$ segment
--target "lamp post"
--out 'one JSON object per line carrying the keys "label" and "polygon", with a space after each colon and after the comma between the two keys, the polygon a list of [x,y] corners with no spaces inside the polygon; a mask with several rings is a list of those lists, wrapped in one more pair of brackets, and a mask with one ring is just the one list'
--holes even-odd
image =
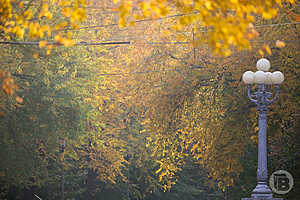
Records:
{"label": "lamp post", "polygon": [[[245,72],[242,77],[245,84],[247,84],[247,91],[250,101],[256,104],[259,115],[258,155],[257,180],[257,184],[256,188],[252,192],[251,198],[242,198],[242,200],[282,200],[282,198],[273,198],[272,192],[267,184],[268,177],[267,164],[267,114],[268,106],[275,101],[278,97],[279,89],[279,85],[284,81],[284,76],[281,72],[277,71],[272,73],[268,71],[270,67],[270,63],[267,59],[263,58],[258,60],[256,64],[258,71],[254,72],[250,71]],[[252,84],[257,84],[257,91],[251,94],[251,88]],[[272,84],[276,85],[275,86],[275,94],[273,98],[270,89]]]}
{"label": "lamp post", "polygon": [[64,152],[66,147],[66,143],[65,139],[61,139],[63,138],[59,139],[59,145],[60,145],[59,147],[60,153],[62,157],[62,163],[61,167],[62,169],[61,184],[61,193],[62,197],[61,195],[62,200],[64,200],[64,177],[65,179],[64,174],[64,155],[62,155]]}

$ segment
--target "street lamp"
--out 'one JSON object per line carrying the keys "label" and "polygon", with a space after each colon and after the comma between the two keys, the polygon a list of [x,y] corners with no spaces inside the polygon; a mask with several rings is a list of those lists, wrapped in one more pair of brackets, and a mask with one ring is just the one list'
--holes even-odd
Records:
{"label": "street lamp", "polygon": [[[245,84],[247,84],[247,91],[250,101],[256,104],[259,115],[258,156],[257,179],[257,184],[256,188],[252,192],[251,198],[242,198],[242,200],[282,200],[282,198],[273,198],[272,192],[267,184],[268,175],[267,166],[267,136],[266,138],[267,130],[267,114],[268,106],[275,101],[278,97],[279,90],[279,86],[284,80],[284,76],[281,72],[277,71],[272,73],[268,71],[270,67],[270,63],[267,59],[263,58],[258,60],[256,65],[258,70],[257,72],[248,71],[244,73],[242,78]],[[251,94],[251,84],[257,84],[257,91]],[[275,86],[275,95],[272,100],[272,94],[270,90],[272,84],[276,85]]]}
{"label": "street lamp", "polygon": [[60,138],[59,141],[59,150],[62,157],[62,162],[61,166],[62,170],[61,183],[61,190],[62,200],[64,200],[64,177],[65,179],[64,174],[64,156],[63,154],[65,150],[66,146],[66,140],[62,138]]}

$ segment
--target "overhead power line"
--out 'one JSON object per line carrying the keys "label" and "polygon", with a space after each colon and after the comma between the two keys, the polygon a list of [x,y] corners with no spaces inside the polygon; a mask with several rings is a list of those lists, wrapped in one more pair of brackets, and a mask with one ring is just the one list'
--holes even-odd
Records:
{"label": "overhead power line", "polygon": [[296,21],[294,22],[281,23],[273,24],[269,24],[259,25],[253,26],[257,28],[267,27],[280,26],[289,25],[293,25],[300,24],[300,22]]}
{"label": "overhead power line", "polygon": [[[104,45],[114,45],[127,44],[131,44],[130,41],[122,41],[120,42],[94,42],[90,43],[86,42],[78,42],[73,45],[77,46],[89,46]],[[18,45],[39,45],[39,42],[26,42],[10,41],[0,41],[0,44]],[[56,45],[63,46],[63,44],[55,42],[47,42],[47,44],[52,45]]]}
{"label": "overhead power line", "polygon": [[[121,41],[117,42],[111,41],[103,41],[101,42],[78,42],[73,45],[77,46],[82,45],[82,46],[86,46],[91,45],[89,46],[106,45],[117,45],[122,44],[131,45],[131,44],[136,45],[140,45],[149,44],[147,45],[156,44],[188,44],[191,42],[182,41],[170,42],[166,41],[160,42],[161,41],[151,42],[139,42],[135,43],[128,41]],[[0,44],[19,45],[39,45],[39,42],[37,41],[33,42],[13,41],[0,41]],[[291,25],[295,25],[300,24],[300,22],[286,22],[288,23],[284,23],[270,24],[261,25],[253,26],[257,28],[268,27],[280,26]],[[63,45],[63,44],[55,42],[47,42],[47,44],[56,45]],[[202,30],[204,31],[199,31],[202,32],[207,32],[211,30]],[[174,14],[173,18],[175,16]]]}
{"label": "overhead power line", "polygon": [[[74,31],[87,29],[91,29],[102,28],[114,26],[119,26],[119,24],[117,23],[113,23],[111,24],[98,25],[92,26],[87,26],[76,28],[77,29],[71,28],[60,29],[57,31]],[[151,18],[139,20],[136,20],[133,22],[137,23],[151,21],[157,21],[171,18],[184,16],[196,14],[199,12],[193,12],[195,13],[183,14],[177,14],[164,17],[157,18],[153,19]]]}
{"label": "overhead power line", "polygon": [[[272,24],[256,25],[253,27],[258,28],[271,27],[278,26],[293,25],[300,24],[300,22],[295,21],[295,22],[280,23]],[[208,28],[210,27],[195,27],[195,29],[201,29]],[[200,32],[205,32],[214,31],[212,30],[205,30],[201,31],[197,31]]]}
{"label": "overhead power line", "polygon": [[173,71],[180,72],[180,70],[178,69],[164,69],[162,70],[152,70],[142,71],[136,72],[120,73],[106,73],[98,74],[98,76],[120,76],[127,75],[142,74],[154,73],[167,72]]}
{"label": "overhead power line", "polygon": [[[161,42],[159,41],[151,42],[152,41],[146,42],[138,42],[126,41],[116,42],[108,41],[110,42],[104,41],[100,42],[78,42],[73,45],[76,46],[89,46],[108,45],[160,45],[164,44],[179,45],[191,44],[191,42],[187,41],[175,41],[173,42],[169,41],[165,41]],[[1,44],[14,45],[39,45],[39,42],[32,42],[4,41],[0,41],[0,46]],[[253,43],[262,43],[271,42],[275,42],[278,40],[264,40],[262,41],[250,41]],[[47,44],[61,46],[63,46],[63,44],[55,42],[47,42]],[[296,40],[283,40],[283,42],[293,42],[300,41],[299,39],[294,39]]]}
{"label": "overhead power line", "polygon": [[[113,24],[107,24],[91,26],[85,26],[77,28],[76,29],[72,28],[59,29],[58,31],[70,31],[85,30],[101,28],[109,27],[113,26],[117,26],[120,24],[116,23],[111,23]],[[140,20],[136,20],[133,22],[138,23],[152,21],[158,21],[171,18],[180,17],[184,16],[193,15],[198,13],[198,11],[194,11],[196,12],[185,14],[177,14],[164,17],[156,18],[155,19],[149,18]],[[280,23],[274,24],[255,25],[254,27],[260,28],[262,27],[277,26],[288,25],[299,24],[300,22],[295,21],[295,22]],[[210,27],[195,27],[195,29],[199,29],[208,28]],[[202,32],[207,32],[210,30],[205,30]]]}

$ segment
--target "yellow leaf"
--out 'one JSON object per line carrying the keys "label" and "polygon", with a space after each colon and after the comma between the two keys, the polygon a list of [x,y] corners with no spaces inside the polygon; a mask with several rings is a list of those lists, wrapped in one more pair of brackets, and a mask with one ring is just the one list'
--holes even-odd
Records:
{"label": "yellow leaf", "polygon": [[267,12],[263,12],[262,15],[263,18],[267,19],[271,19],[272,17],[272,15],[271,14]]}
{"label": "yellow leaf", "polygon": [[164,29],[163,34],[168,35],[170,35],[171,34],[169,30],[165,30]]}
{"label": "yellow leaf", "polygon": [[136,22],[134,21],[130,21],[129,25],[131,26],[135,26],[136,24]]}
{"label": "yellow leaf", "polygon": [[191,150],[191,154],[192,153],[195,151],[198,146],[198,144],[194,144]]}
{"label": "yellow leaf", "polygon": [[120,18],[119,23],[120,27],[125,27],[126,25],[126,20],[124,18]]}
{"label": "yellow leaf", "polygon": [[79,28],[78,24],[72,24],[71,27],[72,25],[72,29],[78,29]]}
{"label": "yellow leaf", "polygon": [[61,40],[61,36],[59,35],[55,35],[54,37],[54,41],[57,42],[59,42]]}
{"label": "yellow leaf", "polygon": [[16,99],[17,102],[19,103],[23,103],[23,99],[17,96]]}
{"label": "yellow leaf", "polygon": [[211,1],[205,1],[205,5],[208,10],[211,10],[212,9],[212,5]]}
{"label": "yellow leaf", "polygon": [[296,22],[300,22],[300,16],[297,14],[293,13],[293,17]]}
{"label": "yellow leaf", "polygon": [[227,49],[225,49],[224,52],[224,56],[226,57],[230,55],[231,54],[231,50]]}
{"label": "yellow leaf", "polygon": [[53,45],[47,45],[47,49],[50,50],[53,48]]}
{"label": "yellow leaf", "polygon": [[261,50],[259,50],[258,53],[262,56],[264,56],[264,52]]}
{"label": "yellow leaf", "polygon": [[47,12],[43,15],[49,19],[52,19],[52,14],[49,12]]}
{"label": "yellow leaf", "polygon": [[51,51],[51,49],[47,49],[46,54],[46,55],[50,55]]}
{"label": "yellow leaf", "polygon": [[252,141],[253,142],[257,143],[258,139],[258,136],[256,135],[252,136],[250,138]]}
{"label": "yellow leaf", "polygon": [[58,5],[62,7],[69,6],[71,5],[71,1],[61,1],[63,0],[59,1]]}
{"label": "yellow leaf", "polygon": [[53,18],[52,17],[52,14],[50,13],[48,9],[49,7],[47,3],[46,3],[42,5],[42,7],[41,11],[39,15],[39,19],[40,18],[44,16],[48,18],[49,19]]}
{"label": "yellow leaf", "polygon": [[17,36],[22,39],[23,39],[25,31],[24,29],[20,28],[19,28],[17,33],[16,31]]}
{"label": "yellow leaf", "polygon": [[63,8],[62,13],[65,17],[70,17],[71,15],[71,8],[69,7],[65,7],[67,8]]}
{"label": "yellow leaf", "polygon": [[281,48],[285,47],[285,43],[283,41],[277,40],[276,42],[276,46],[280,48]]}
{"label": "yellow leaf", "polygon": [[47,35],[50,36],[51,34],[51,30],[49,26],[47,25],[43,25],[42,27],[41,25],[41,30],[42,32],[46,32],[47,30]]}
{"label": "yellow leaf", "polygon": [[272,54],[270,47],[267,45],[264,46],[264,47],[267,53],[270,55]]}
{"label": "yellow leaf", "polygon": [[158,171],[157,169],[155,173],[158,174],[162,169],[163,168],[159,168]]}
{"label": "yellow leaf", "polygon": [[68,24],[67,22],[63,22],[55,26],[56,31],[57,30],[65,27],[69,25]]}
{"label": "yellow leaf", "polygon": [[39,44],[40,49],[41,48],[47,45],[47,41],[40,41]]}
{"label": "yellow leaf", "polygon": [[295,2],[295,0],[288,0],[289,3],[294,4]]}
{"label": "yellow leaf", "polygon": [[36,60],[39,56],[38,55],[38,54],[39,53],[34,53],[33,56]]}
{"label": "yellow leaf", "polygon": [[150,9],[150,3],[148,2],[143,2],[140,4],[142,11],[143,9],[143,13],[144,12],[149,9]]}
{"label": "yellow leaf", "polygon": [[48,10],[48,4],[43,4],[42,9],[43,10]]}

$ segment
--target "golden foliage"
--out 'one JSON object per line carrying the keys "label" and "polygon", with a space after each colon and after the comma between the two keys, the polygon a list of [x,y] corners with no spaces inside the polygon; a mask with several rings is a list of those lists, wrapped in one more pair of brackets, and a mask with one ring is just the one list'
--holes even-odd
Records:
{"label": "golden foliage", "polygon": [[[278,12],[279,7],[282,7],[282,3],[294,3],[294,0],[279,0],[275,1],[271,0],[262,1],[260,0],[246,1],[228,0],[217,2],[213,0],[200,1],[190,0],[177,0],[173,1],[161,0],[139,1],[138,3],[133,0],[123,0],[120,4],[120,26],[126,26],[126,20],[133,20],[146,18],[150,17],[154,19],[161,17],[162,18],[175,13],[181,15],[178,19],[174,29],[179,30],[187,26],[196,26],[196,34],[202,43],[206,43],[213,49],[214,53],[227,56],[231,54],[230,48],[235,47],[242,49],[250,49],[250,39],[256,36],[256,31],[253,29],[252,24],[257,16],[261,16],[265,19],[272,19]],[[264,49],[270,54],[269,48]]]}
{"label": "golden foliage", "polygon": [[[15,38],[22,41],[24,38],[40,40],[39,47],[46,47],[46,54],[49,55],[53,46],[46,42],[53,36],[54,41],[67,47],[71,46],[75,43],[72,39],[72,34],[69,32],[65,33],[61,32],[56,33],[60,29],[68,27],[77,27],[77,24],[81,22],[85,19],[85,11],[82,7],[86,6],[87,2],[84,0],[60,0],[48,1],[46,0],[34,2],[28,1],[25,2],[21,1],[20,2],[11,0],[0,0],[0,40],[10,40]],[[13,82],[13,79],[9,76],[8,76],[2,80],[2,88],[5,93],[11,96],[17,87]],[[56,25],[60,14],[65,17],[60,19],[60,25]],[[39,55],[36,53],[32,56],[37,59]],[[53,18],[54,14],[56,18]]]}
{"label": "golden foliage", "polygon": [[0,78],[1,84],[2,82],[1,88],[4,92],[6,94],[10,96],[12,96],[13,95],[15,90],[19,88],[18,87],[14,82],[13,78],[12,78],[10,73],[8,72],[6,72],[2,70],[0,70]]}
{"label": "golden foliage", "polygon": [[[63,20],[64,26],[59,27],[61,28],[68,27],[66,26],[76,27],[78,23],[82,22],[85,18],[85,11],[82,7],[86,6],[87,2],[84,0],[59,0],[49,1],[45,0],[38,2],[18,2],[10,0],[0,0],[0,38],[3,39],[9,40],[14,37],[21,39],[28,37],[34,39],[42,39],[47,36],[50,37],[56,29],[56,25],[57,18],[53,19],[53,15],[58,15],[57,10],[64,18]],[[71,43],[65,40],[71,38],[64,38],[56,41],[67,46],[73,45]]]}

